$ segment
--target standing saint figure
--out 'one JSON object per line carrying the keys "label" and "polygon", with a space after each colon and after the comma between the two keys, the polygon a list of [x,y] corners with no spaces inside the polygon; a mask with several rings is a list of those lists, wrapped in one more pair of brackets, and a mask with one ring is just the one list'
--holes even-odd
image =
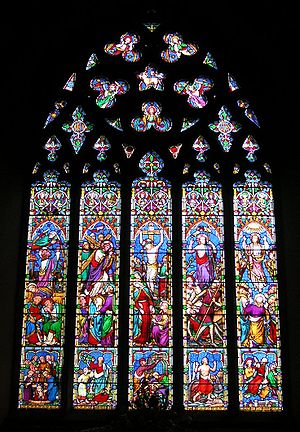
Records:
{"label": "standing saint figure", "polygon": [[[151,230],[144,232],[140,230],[140,242],[146,254],[146,281],[150,291],[155,298],[155,289],[157,281],[158,275],[158,252],[164,241],[163,229],[159,230],[160,238],[159,242],[155,246],[153,236],[154,238],[154,229],[153,231],[153,235]],[[143,234],[147,233],[149,236],[147,239],[143,240]],[[149,226],[150,229],[150,223]]]}
{"label": "standing saint figure", "polygon": [[87,398],[87,392],[88,394],[87,387],[88,383],[90,382],[93,375],[92,371],[87,367],[85,366],[82,371],[78,378],[78,388],[77,390],[78,394],[77,399],[77,403],[82,403],[86,402]]}
{"label": "standing saint figure", "polygon": [[93,377],[92,379],[94,396],[93,397],[93,401],[97,403],[106,402],[109,396],[107,385],[108,387],[108,376],[110,372],[110,368],[105,364],[103,356],[99,356],[97,360],[94,357],[89,364],[89,368],[93,373]]}
{"label": "standing saint figure", "polygon": [[160,304],[160,313],[153,316],[152,322],[153,320],[152,336],[157,346],[162,347],[168,346],[169,338],[169,315],[168,311],[169,305],[167,301],[162,301]]}
{"label": "standing saint figure", "polygon": [[209,241],[209,239],[207,235],[203,233],[198,233],[196,237],[197,245],[193,246],[194,241],[195,240],[191,239],[188,248],[190,253],[196,253],[196,270],[195,277],[196,281],[201,289],[210,284],[215,278],[215,261],[216,249],[213,243]]}
{"label": "standing saint figure", "polygon": [[266,251],[269,250],[269,245],[265,236],[263,239],[263,244],[261,244],[260,235],[257,233],[252,233],[250,237],[251,243],[247,245],[247,240],[245,236],[243,239],[242,246],[245,251],[247,263],[248,275],[253,284],[255,284],[260,292],[263,288],[267,283],[266,274],[265,270],[263,266],[263,262],[265,258]]}
{"label": "standing saint figure", "polygon": [[195,393],[192,398],[193,402],[197,402],[203,395],[209,399],[210,399],[214,389],[212,382],[210,373],[216,371],[217,364],[215,360],[212,368],[209,364],[209,361],[207,357],[203,357],[200,366],[197,361],[195,367],[195,372],[200,374],[198,383],[195,389]]}
{"label": "standing saint figure", "polygon": [[103,282],[112,281],[114,277],[115,269],[116,265],[115,260],[115,255],[113,243],[110,239],[111,235],[107,234],[104,238],[99,241],[100,237],[98,237],[98,241],[91,236],[86,235],[85,237],[89,243],[93,250],[86,260],[82,263],[81,270],[82,274],[89,266],[87,277],[87,281],[85,285],[85,291],[90,292],[94,283],[99,281]]}
{"label": "standing saint figure", "polygon": [[[267,327],[267,322],[269,325],[270,319],[270,315],[268,310],[265,305],[265,297],[262,293],[257,293],[254,297],[253,303],[249,303],[244,307],[243,312],[244,317],[249,320],[249,328],[246,337],[242,342],[242,346],[251,348],[266,345],[269,327]],[[274,334],[274,330],[272,327],[273,332]],[[275,333],[276,336],[276,330]]]}
{"label": "standing saint figure", "polygon": [[47,227],[45,224],[45,228],[37,234],[33,240],[29,258],[30,264],[30,268],[29,272],[32,279],[36,282],[38,287],[44,289],[47,294],[52,295],[54,289],[57,288],[56,284],[62,277],[64,265],[64,252],[62,247],[63,245],[58,233],[51,227]]}
{"label": "standing saint figure", "polygon": [[151,293],[145,282],[143,281],[138,271],[134,273],[133,289],[134,311],[133,336],[134,343],[139,345],[143,345],[150,342],[151,336],[151,323],[152,325],[151,315],[154,311],[153,300]]}

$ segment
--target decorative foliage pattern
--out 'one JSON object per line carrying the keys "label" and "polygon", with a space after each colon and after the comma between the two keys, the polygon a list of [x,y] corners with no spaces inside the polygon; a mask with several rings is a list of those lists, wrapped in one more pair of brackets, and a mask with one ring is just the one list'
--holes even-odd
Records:
{"label": "decorative foliage pattern", "polygon": [[54,171],[49,171],[44,174],[45,181],[40,181],[32,185],[31,192],[27,247],[26,267],[21,360],[19,390],[19,408],[58,408],[61,404],[61,388],[64,340],[66,284],[69,229],[70,191],[69,184],[58,181],[58,173]]}
{"label": "decorative foliage pattern", "polygon": [[272,189],[271,184],[262,181],[258,172],[250,170],[245,173],[246,181],[234,183],[235,264],[238,335],[239,391],[240,409],[248,411],[277,411],[282,409],[281,370],[279,316],[277,270],[277,252],[275,234],[275,226]]}
{"label": "decorative foliage pattern", "polygon": [[80,105],[74,111],[72,115],[73,121],[63,124],[62,129],[71,134],[70,140],[74,150],[76,154],[79,152],[86,138],[85,134],[90,132],[94,127],[93,123],[85,122],[84,119],[86,115],[84,111]]}
{"label": "decorative foliage pattern", "polygon": [[110,119],[106,118],[105,121],[112,127],[117,130],[122,131],[123,131],[123,129],[122,125],[121,120],[120,118]]}
{"label": "decorative foliage pattern", "polygon": [[218,67],[216,62],[214,58],[210,52],[207,52],[207,54],[204,60],[203,59],[203,64],[205,64],[217,70],[218,70]]}
{"label": "decorative foliage pattern", "polygon": [[106,153],[111,147],[111,146],[108,140],[105,136],[101,135],[97,140],[93,147],[93,148],[99,152],[97,156],[97,158],[100,162],[106,159],[107,158],[107,154]]}
{"label": "decorative foliage pattern", "polygon": [[183,118],[182,126],[181,128],[181,132],[185,131],[185,130],[189,129],[199,122],[200,118],[194,119]]}
{"label": "decorative foliage pattern", "polygon": [[239,131],[241,127],[237,122],[231,120],[231,114],[226,106],[222,106],[218,114],[219,116],[219,121],[209,124],[209,128],[216,133],[218,133],[218,140],[222,147],[225,152],[229,152],[232,145],[233,138],[232,138],[231,134]]}
{"label": "decorative foliage pattern", "polygon": [[206,159],[205,152],[209,150],[210,148],[210,146],[206,140],[202,135],[199,135],[193,144],[193,149],[198,152],[197,157],[196,155],[197,160],[201,162],[205,162]]}
{"label": "decorative foliage pattern", "polygon": [[104,171],[96,171],[94,175],[94,181],[83,183],[80,206],[80,219],[78,269],[78,280],[76,318],[76,331],[74,375],[74,388],[73,399],[75,408],[104,409],[112,409],[116,407],[117,399],[117,368],[119,285],[119,252],[121,207],[120,198],[120,187],[117,183],[108,181],[108,173]]}
{"label": "decorative foliage pattern", "polygon": [[86,70],[89,70],[97,65],[99,62],[97,55],[94,53],[93,52],[90,56],[86,65]]}
{"label": "decorative foliage pattern", "polygon": [[129,401],[132,409],[156,407],[163,409],[171,408],[173,388],[172,363],[173,359],[172,350],[173,345],[172,332],[172,298],[171,275],[171,203],[170,186],[166,181],[157,176],[163,166],[163,162],[156,153],[147,153],[140,162],[140,166],[145,176],[133,182],[132,190],[130,263],[131,269],[130,294],[129,377]]}
{"label": "decorative foliage pattern", "polygon": [[54,162],[57,158],[58,156],[56,152],[61,148],[61,144],[60,142],[54,134],[53,136],[48,139],[44,147],[49,153],[47,156],[48,160],[52,162]]}
{"label": "decorative foliage pattern", "polygon": [[144,23],[144,25],[152,34],[160,25],[160,23],[154,22],[146,22],[148,23]]}
{"label": "decorative foliage pattern", "polygon": [[260,148],[257,142],[252,135],[248,135],[244,142],[242,146],[244,150],[245,150],[248,152],[246,156],[246,157],[250,162],[254,162],[257,158],[255,154],[254,153]]}
{"label": "decorative foliage pattern", "polygon": [[209,175],[204,171],[197,171],[195,175],[195,182],[183,184],[182,220],[183,232],[183,338],[184,362],[184,407],[189,410],[223,410],[227,408],[228,401],[227,390],[227,360],[226,347],[227,343],[225,301],[225,279],[223,209],[221,185],[211,180]]}

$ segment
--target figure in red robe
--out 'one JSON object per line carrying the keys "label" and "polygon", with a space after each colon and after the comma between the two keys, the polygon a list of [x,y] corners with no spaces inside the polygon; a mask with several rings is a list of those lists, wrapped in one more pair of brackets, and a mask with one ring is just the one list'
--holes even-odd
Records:
{"label": "figure in red robe", "polygon": [[261,389],[261,385],[266,378],[266,365],[268,361],[267,358],[262,358],[262,360],[261,361],[256,363],[254,367],[256,371],[256,374],[253,379],[249,382],[246,393],[251,393],[249,394],[257,395]]}
{"label": "figure in red robe", "polygon": [[134,342],[140,345],[144,345],[145,343],[150,342],[151,336],[151,327],[152,321],[150,313],[153,311],[153,301],[152,296],[147,286],[141,279],[141,275],[137,272],[135,272],[135,281],[133,282],[134,288],[133,296],[135,309],[134,324],[133,332],[134,338]]}

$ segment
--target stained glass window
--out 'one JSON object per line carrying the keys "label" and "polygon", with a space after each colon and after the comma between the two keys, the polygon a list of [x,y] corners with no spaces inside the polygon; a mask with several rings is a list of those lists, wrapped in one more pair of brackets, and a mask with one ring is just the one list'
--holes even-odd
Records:
{"label": "stained glass window", "polygon": [[279,322],[278,284],[277,279],[277,251],[272,187],[270,183],[262,181],[259,173],[253,170],[249,170],[245,173],[246,181],[234,183],[234,194],[235,258],[237,313],[238,336],[239,390],[240,409],[248,411],[274,411],[282,409],[281,366]]}
{"label": "stained glass window", "polygon": [[[182,404],[186,411],[225,411],[234,397],[234,378],[239,396],[239,409],[243,411],[282,411],[281,364],[277,268],[274,209],[271,184],[262,180],[259,173],[249,167],[262,165],[269,175],[272,167],[259,159],[262,150],[261,127],[254,104],[245,96],[235,77],[222,69],[214,54],[177,33],[160,33],[159,24],[148,22],[141,33],[125,32],[86,57],[80,73],[73,72],[43,119],[43,139],[44,163],[36,162],[33,171],[34,176],[45,163],[69,173],[75,186],[71,230],[80,235],[70,243],[70,270],[74,277],[74,283],[69,281],[69,314],[75,316],[73,339],[68,342],[74,353],[72,369],[72,407],[77,410],[111,410],[120,406],[120,398],[127,401],[131,410],[146,408],[169,409]],[[27,250],[19,402],[19,408],[58,408],[63,404],[61,388],[65,340],[65,315],[70,203],[70,184],[58,179],[58,172],[53,169],[45,172],[44,180],[32,184]],[[120,351],[120,311],[128,311],[129,302],[129,322],[124,324],[125,346],[129,348],[129,354]],[[228,348],[227,320],[236,315],[238,341]],[[230,214],[224,224],[225,205],[234,220],[234,246],[227,242],[225,262],[224,236],[230,237]],[[228,374],[228,357],[239,367],[235,377]],[[179,267],[182,278],[173,293],[172,283]],[[131,244],[121,241],[121,212],[125,231]],[[126,270],[122,276],[124,296],[120,295],[120,262]],[[121,205],[121,192],[126,195],[130,187],[131,199]],[[173,257],[175,229],[180,252]],[[247,180],[233,183],[232,178],[244,173]],[[148,45],[143,36],[148,29],[153,38]],[[178,358],[177,376],[173,370],[174,358]],[[118,374],[120,363],[128,380]],[[184,65],[194,65],[185,74]],[[179,403],[173,395],[183,394]],[[110,171],[119,182],[110,179]],[[232,184],[234,192],[234,207],[232,203]],[[224,88],[226,95],[217,94]],[[118,76],[108,73],[117,70]],[[86,180],[93,172],[93,180]]]}
{"label": "stained glass window", "polygon": [[58,181],[58,173],[54,171],[47,171],[44,175],[44,181],[39,181],[33,184],[31,189],[30,208],[28,231],[26,267],[24,299],[19,396],[19,408],[58,408],[61,404],[61,377],[64,357],[64,337],[67,265],[69,229],[70,195],[70,185],[63,181]]}
{"label": "stained glass window", "polygon": [[228,403],[227,388],[227,355],[226,348],[227,342],[225,304],[225,279],[223,202],[221,185],[210,179],[209,174],[204,171],[197,171],[194,176],[196,181],[183,184],[182,213],[183,258],[183,339],[184,361],[184,408],[191,410],[221,410],[226,409]]}
{"label": "stained glass window", "polygon": [[163,167],[163,161],[156,153],[152,152],[146,154],[140,162],[140,167],[145,175],[132,183],[130,265],[131,271],[130,290],[129,379],[129,400],[131,408],[147,408],[151,407],[168,408],[172,407],[173,388],[172,363],[173,359],[172,316],[171,259],[172,229],[171,224],[171,192],[169,182],[158,176]]}
{"label": "stained glass window", "polygon": [[116,407],[117,399],[118,333],[119,281],[119,254],[121,205],[120,196],[120,187],[117,183],[108,180],[109,174],[105,171],[95,171],[93,182],[86,182],[82,187],[80,208],[79,252],[78,263],[78,281],[76,311],[76,334],[74,366],[74,384],[73,403],[75,408],[104,409],[111,409]]}

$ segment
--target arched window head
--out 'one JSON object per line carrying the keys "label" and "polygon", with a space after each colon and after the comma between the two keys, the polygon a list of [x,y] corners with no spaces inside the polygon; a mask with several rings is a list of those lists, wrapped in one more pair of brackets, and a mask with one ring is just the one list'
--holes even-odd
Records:
{"label": "arched window head", "polygon": [[[281,363],[275,223],[271,179],[272,169],[266,154],[262,124],[257,108],[238,79],[222,65],[218,55],[190,39],[188,34],[161,29],[159,23],[147,22],[138,30],[128,31],[97,44],[97,49],[87,53],[83,66],[69,72],[46,117],[41,133],[42,153],[34,163],[33,174],[36,178],[45,171],[44,181],[37,181],[32,185],[26,265],[19,403],[21,408],[58,408],[63,404],[61,386],[65,345],[74,350],[73,379],[73,407],[77,409],[112,410],[126,402],[131,409],[170,409],[180,405],[191,411],[224,411],[239,398],[239,409],[243,411],[282,411]],[[65,340],[65,314],[75,315],[73,340]],[[65,311],[68,253],[72,264],[77,260],[77,269],[69,268],[69,311]],[[229,317],[236,316],[236,327],[227,332]],[[78,240],[69,239],[69,232],[79,232]],[[70,183],[74,200],[70,208]],[[69,180],[58,180],[58,172]],[[127,313],[128,322],[119,324]]]}

